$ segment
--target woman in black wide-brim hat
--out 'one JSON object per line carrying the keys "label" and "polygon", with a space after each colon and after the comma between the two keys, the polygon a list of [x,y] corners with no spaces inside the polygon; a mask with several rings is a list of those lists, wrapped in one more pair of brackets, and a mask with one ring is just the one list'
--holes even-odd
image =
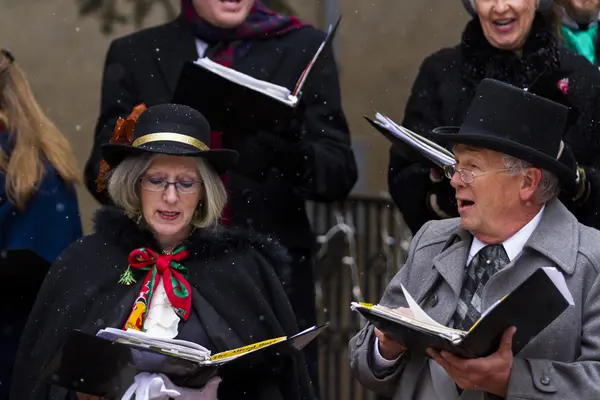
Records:
{"label": "woman in black wide-brim hat", "polygon": [[[103,146],[103,158],[111,169],[106,178],[107,190],[118,208],[105,207],[95,215],[95,233],[83,238],[65,251],[51,268],[33,310],[19,350],[10,399],[72,399],[74,394],[39,381],[42,367],[57,350],[69,332],[75,329],[94,334],[105,327],[142,330],[153,336],[182,339],[200,344],[215,353],[268,339],[298,333],[295,317],[274,270],[288,262],[285,251],[272,241],[221,226],[218,219],[226,202],[226,192],[219,176],[236,162],[237,153],[230,150],[210,150],[210,127],[202,115],[189,107],[175,104],[162,104],[141,111],[140,118],[122,121],[118,124],[114,142]],[[313,399],[312,389],[301,353],[295,353],[252,373],[235,376],[222,376],[218,389],[218,400],[236,399]],[[133,133],[125,143],[121,139],[128,131]],[[175,291],[174,286],[188,288]]]}

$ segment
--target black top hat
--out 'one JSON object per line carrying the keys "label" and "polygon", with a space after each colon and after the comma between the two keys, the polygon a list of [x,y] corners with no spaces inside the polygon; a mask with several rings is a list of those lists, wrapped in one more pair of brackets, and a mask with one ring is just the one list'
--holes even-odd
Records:
{"label": "black top hat", "polygon": [[491,79],[483,79],[480,84],[461,127],[439,127],[432,131],[434,137],[447,142],[466,144],[489,149],[521,159],[555,174],[563,183],[576,179],[576,172],[557,160],[563,149],[562,137],[567,124],[568,110],[565,106],[503,82]]}
{"label": "black top hat", "polygon": [[102,156],[112,169],[128,156],[144,153],[153,153],[193,157],[202,157],[208,161],[218,174],[222,174],[235,164],[238,158],[238,154],[235,150],[221,149],[210,149],[211,130],[207,121],[201,113],[188,106],[176,104],[160,104],[149,108],[141,114],[135,125],[132,145],[112,143],[102,145]]}

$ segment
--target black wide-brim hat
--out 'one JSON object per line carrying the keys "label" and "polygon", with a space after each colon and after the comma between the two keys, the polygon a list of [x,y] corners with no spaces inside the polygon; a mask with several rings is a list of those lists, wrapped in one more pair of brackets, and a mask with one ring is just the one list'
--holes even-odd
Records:
{"label": "black wide-brim hat", "polygon": [[159,104],[149,108],[140,115],[135,125],[132,144],[125,144],[111,143],[103,145],[101,149],[103,158],[112,169],[129,156],[151,153],[190,157],[200,157],[206,160],[216,171],[220,175],[224,173],[236,163],[239,155],[236,151],[227,149],[211,149],[211,131],[209,123],[200,112],[188,106],[177,104]]}
{"label": "black wide-brim hat", "polygon": [[569,109],[563,105],[506,83],[491,79],[483,79],[477,89],[476,94],[469,108],[463,124],[459,127],[437,127],[432,132],[434,138],[442,142],[469,145],[492,150],[515,157],[554,174],[563,182],[569,182],[576,179],[576,172],[558,161],[563,148],[562,138],[567,126]]}

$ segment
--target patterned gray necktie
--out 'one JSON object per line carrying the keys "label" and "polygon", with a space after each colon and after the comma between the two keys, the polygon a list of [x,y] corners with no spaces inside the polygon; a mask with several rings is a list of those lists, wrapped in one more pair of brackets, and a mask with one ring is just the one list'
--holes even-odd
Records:
{"label": "patterned gray necktie", "polygon": [[457,308],[454,317],[454,328],[459,330],[468,331],[471,327],[479,318],[482,312],[481,307],[483,289],[490,278],[496,273],[502,269],[509,263],[509,258],[502,244],[485,246],[474,256],[467,269],[467,273],[460,294]]}

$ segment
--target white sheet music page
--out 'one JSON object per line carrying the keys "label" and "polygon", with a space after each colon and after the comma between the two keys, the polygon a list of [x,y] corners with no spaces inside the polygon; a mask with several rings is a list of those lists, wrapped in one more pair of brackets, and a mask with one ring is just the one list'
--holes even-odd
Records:
{"label": "white sheet music page", "polygon": [[278,100],[291,106],[293,106],[299,101],[296,97],[292,95],[290,90],[284,87],[266,81],[260,80],[240,72],[217,63],[206,57],[202,57],[195,61],[195,64],[220,76],[228,80],[237,84],[262,93]]}
{"label": "white sheet music page", "polygon": [[393,135],[404,142],[413,147],[431,161],[439,166],[450,165],[455,164],[455,160],[453,154],[446,149],[434,142],[409,130],[406,128],[398,125],[389,118],[377,112],[375,122],[386,129]]}
{"label": "white sheet music page", "polygon": [[431,318],[425,311],[421,309],[417,303],[408,292],[402,284],[401,288],[406,299],[410,309],[413,314],[414,318],[423,322],[446,329],[448,328],[440,324]]}

